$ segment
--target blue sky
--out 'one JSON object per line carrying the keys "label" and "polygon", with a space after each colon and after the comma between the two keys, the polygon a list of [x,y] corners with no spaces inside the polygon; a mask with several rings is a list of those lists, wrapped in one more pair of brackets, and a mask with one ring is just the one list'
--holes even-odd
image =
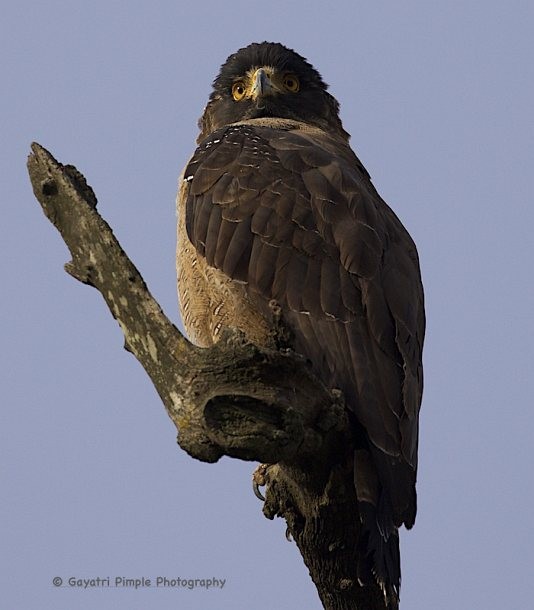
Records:
{"label": "blue sky", "polygon": [[[532,186],[534,79],[532,34],[534,10],[530,2],[337,2],[205,2],[18,2],[3,6],[0,27],[0,162],[3,190],[1,234],[3,288],[1,333],[3,402],[0,446],[3,498],[0,513],[2,547],[1,594],[3,607],[32,609],[125,609],[320,608],[315,591],[294,545],[285,540],[283,523],[266,521],[249,485],[254,465],[224,458],[217,466],[195,462],[177,448],[175,430],[142,368],[122,347],[122,335],[97,292],[74,281],[61,268],[68,259],[66,248],[33,199],[25,168],[30,141],[37,140],[63,162],[76,164],[96,191],[100,209],[168,315],[178,322],[174,261],[175,235],[174,200],[178,174],[194,148],[198,120],[219,67],[229,53],[255,40],[281,41],[307,57],[320,71],[340,103],[345,128],[380,193],[396,211],[418,244],[426,293],[428,324],[420,449],[419,512],[415,528],[402,534],[403,583],[400,608],[418,610],[525,608],[534,571],[532,513],[533,366],[534,256]],[[225,578],[224,589],[81,590],[51,585],[53,577]]]}

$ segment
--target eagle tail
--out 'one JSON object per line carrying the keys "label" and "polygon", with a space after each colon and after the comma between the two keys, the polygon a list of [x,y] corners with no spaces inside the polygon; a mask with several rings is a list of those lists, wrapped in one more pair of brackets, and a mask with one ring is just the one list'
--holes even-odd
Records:
{"label": "eagle tail", "polygon": [[398,529],[393,523],[391,519],[387,520],[381,518],[380,512],[373,504],[364,501],[359,503],[361,526],[358,554],[358,580],[364,585],[378,583],[383,592],[388,610],[398,610],[400,585],[401,579],[399,540]]}

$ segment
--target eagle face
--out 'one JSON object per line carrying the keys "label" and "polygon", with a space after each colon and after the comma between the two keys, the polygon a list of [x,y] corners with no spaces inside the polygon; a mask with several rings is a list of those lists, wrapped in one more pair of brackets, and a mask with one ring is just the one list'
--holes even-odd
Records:
{"label": "eagle face", "polygon": [[201,132],[198,141],[204,139],[208,134],[225,125],[257,118],[273,118],[290,119],[319,127],[327,131],[337,133],[347,141],[349,136],[343,129],[339,114],[339,104],[327,91],[328,87],[317,70],[303,57],[279,43],[252,43],[230,55],[223,65],[213,84],[213,89],[204,113],[199,122]]}

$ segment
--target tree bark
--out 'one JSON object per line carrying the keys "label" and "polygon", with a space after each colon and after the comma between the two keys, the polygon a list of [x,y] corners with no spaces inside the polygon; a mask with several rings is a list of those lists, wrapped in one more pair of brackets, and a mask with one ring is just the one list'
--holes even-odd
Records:
{"label": "tree bark", "polygon": [[214,347],[202,349],[191,344],[168,319],[150,293],[143,279],[97,211],[97,199],[82,174],[74,167],[57,162],[42,146],[34,143],[28,161],[28,169],[34,192],[46,216],[59,231],[73,258],[64,267],[71,276],[98,289],[123,332],[126,349],[135,356],[147,372],[178,431],[178,444],[193,457],[206,462],[215,462],[223,455],[271,464],[259,474],[256,480],[268,484],[263,512],[270,519],[281,515],[286,521],[289,535],[295,540],[316,586],[324,608],[328,610],[387,610],[379,585],[362,587],[356,578],[356,551],[359,533],[359,519],[352,472],[353,442],[347,413],[341,396],[323,385],[302,357],[286,347],[285,330],[273,311],[273,336],[278,349],[263,349],[246,341],[240,333],[228,329]]}

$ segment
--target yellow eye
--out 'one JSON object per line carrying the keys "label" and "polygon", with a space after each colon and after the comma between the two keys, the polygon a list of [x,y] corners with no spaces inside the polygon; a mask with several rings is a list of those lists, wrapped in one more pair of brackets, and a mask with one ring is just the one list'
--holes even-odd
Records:
{"label": "yellow eye", "polygon": [[299,80],[297,76],[293,74],[287,74],[284,76],[283,83],[287,90],[292,93],[295,93],[299,91],[300,85]]}
{"label": "yellow eye", "polygon": [[244,83],[241,81],[237,81],[239,82],[234,83],[232,87],[232,95],[234,100],[236,101],[240,101],[244,97],[246,92]]}

